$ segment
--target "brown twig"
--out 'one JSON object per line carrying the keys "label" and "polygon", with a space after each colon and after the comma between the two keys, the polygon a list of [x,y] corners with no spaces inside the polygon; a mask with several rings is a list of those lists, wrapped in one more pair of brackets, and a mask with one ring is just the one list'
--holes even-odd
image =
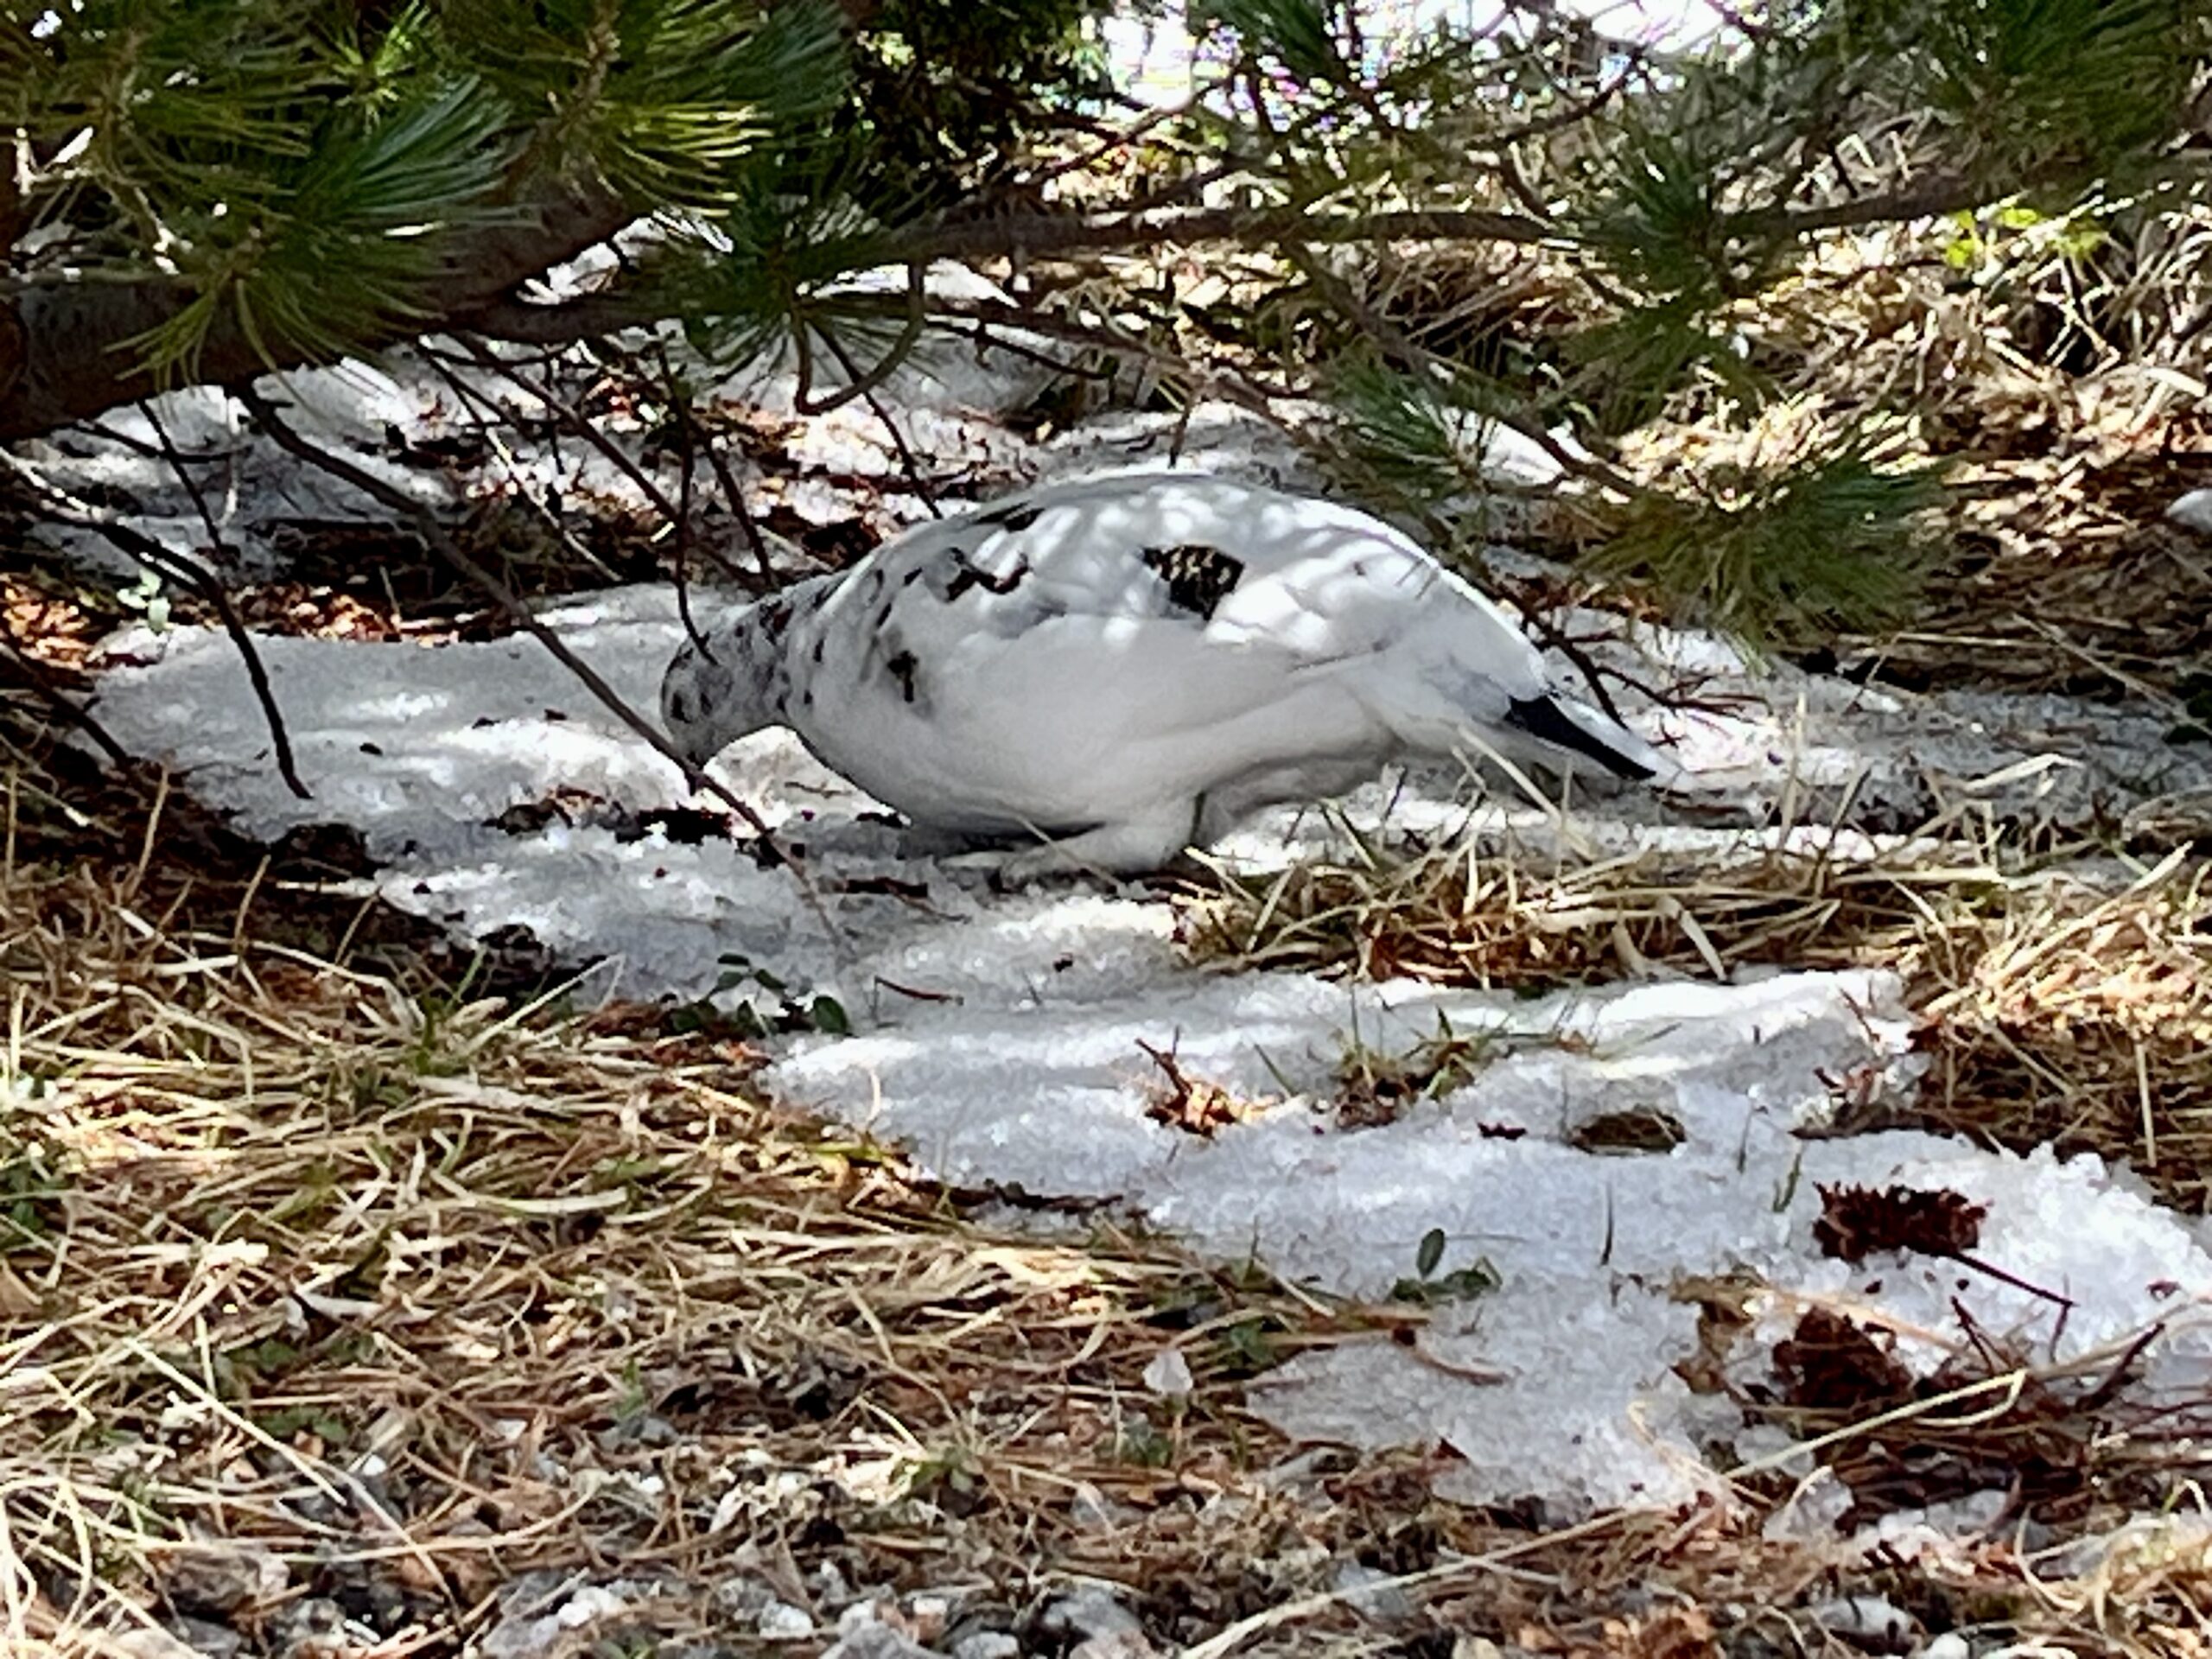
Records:
{"label": "brown twig", "polygon": [[219,580],[207,568],[129,526],[97,518],[84,521],[87,526],[146,567],[182,580],[217,613],[226,633],[241,658],[251,687],[270,731],[278,773],[292,794],[302,799],[313,799],[312,792],[299,776],[289,734],[264,663],[251,635]]}
{"label": "brown twig", "polygon": [[659,485],[630,455],[572,405],[559,397],[550,385],[534,381],[494,353],[483,340],[469,334],[457,338],[474,362],[506,380],[537,401],[556,421],[581,437],[632,482],[659,512],[672,520],[677,510]]}
{"label": "brown twig", "polygon": [[861,388],[860,395],[887,432],[909,480],[933,518],[943,518],[943,511],[900,428],[871,385],[862,385],[855,364],[848,349],[834,333],[824,330],[823,340],[840,365]]}
{"label": "brown twig", "polygon": [[284,422],[274,404],[250,388],[239,394],[272,441],[289,453],[346,482],[411,521],[428,545],[459,573],[491,597],[518,626],[536,639],[626,726],[679,768],[690,786],[717,797],[772,846],[774,834],[755,810],[677,750],[671,741],[615,691],[601,675],[545,626],[505,582],[463,550],[429,507],[353,463],[308,442]]}
{"label": "brown twig", "polygon": [[715,661],[715,653],[695,622],[690,607],[687,572],[691,501],[696,462],[689,419],[678,419],[681,439],[681,468],[677,515],[673,527],[672,575],[679,617],[687,638],[709,662]]}
{"label": "brown twig", "polygon": [[238,652],[271,735],[273,749],[281,778],[296,798],[311,799],[313,795],[298,774],[288,733],[264,662],[228,594],[213,573],[187,556],[173,551],[147,535],[61,492],[10,457],[3,457],[13,471],[57,507],[63,520],[99,535],[145,568],[185,583],[215,611],[231,642]]}
{"label": "brown twig", "polygon": [[[703,452],[727,503],[748,543],[765,591],[772,591],[780,584],[762,533],[743,493],[723,456],[714,432],[699,418],[674,369],[664,346],[657,346],[658,366],[669,405],[685,430],[687,444],[696,443]],[[739,570],[715,549],[708,548],[709,556],[733,580],[741,579]],[[613,350],[638,372],[642,372],[637,355],[617,346]]]}
{"label": "brown twig", "polygon": [[134,758],[85,708],[73,702],[50,679],[42,665],[22,645],[3,616],[0,616],[0,645],[5,645],[13,671],[20,682],[67,721],[84,731],[118,766],[130,766]]}

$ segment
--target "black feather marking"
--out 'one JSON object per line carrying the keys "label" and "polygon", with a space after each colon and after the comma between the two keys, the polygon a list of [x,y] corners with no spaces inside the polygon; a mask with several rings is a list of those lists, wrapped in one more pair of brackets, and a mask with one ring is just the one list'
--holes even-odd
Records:
{"label": "black feather marking", "polygon": [[887,659],[885,664],[886,671],[899,683],[905,702],[914,703],[917,696],[916,677],[918,664],[912,650],[903,649]]}
{"label": "black feather marking", "polygon": [[1617,776],[1634,781],[1652,777],[1652,768],[1617,751],[1576,722],[1549,696],[1512,700],[1506,716],[1506,722],[1551,745],[1592,759]]}
{"label": "black feather marking", "polygon": [[973,587],[981,586],[992,594],[1001,596],[1013,593],[1030,573],[1032,568],[1025,555],[1004,575],[994,575],[973,563],[964,551],[952,549],[950,556],[956,572],[943,591],[944,601],[951,603]]}
{"label": "black feather marking", "polygon": [[760,626],[764,635],[772,642],[780,641],[791,620],[792,602],[789,598],[779,597],[762,605],[760,613]]}
{"label": "black feather marking", "polygon": [[978,522],[1019,533],[1032,527],[1041,515],[1042,509],[1030,505],[1015,505],[1002,508],[981,515]]}
{"label": "black feather marking", "polygon": [[689,702],[681,690],[671,692],[670,699],[670,714],[674,721],[679,724],[687,724],[692,720]]}
{"label": "black feather marking", "polygon": [[870,596],[880,592],[886,582],[887,578],[882,568],[879,565],[871,569],[868,574],[868,592]]}
{"label": "black feather marking", "polygon": [[1189,543],[1164,548],[1146,548],[1141,555],[1143,563],[1160,575],[1166,586],[1169,604],[1209,622],[1221,601],[1236,588],[1245,569],[1244,563],[1218,549],[1204,544]]}
{"label": "black feather marking", "polygon": [[821,664],[823,658],[827,634],[823,633],[817,636],[810,654],[811,661],[817,664]]}
{"label": "black feather marking", "polygon": [[906,571],[901,581],[901,587],[909,586],[924,575],[924,567],[917,566]]}

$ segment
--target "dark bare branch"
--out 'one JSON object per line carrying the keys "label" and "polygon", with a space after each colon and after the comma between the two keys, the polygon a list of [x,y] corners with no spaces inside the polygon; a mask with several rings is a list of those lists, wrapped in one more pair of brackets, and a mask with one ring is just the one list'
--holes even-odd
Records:
{"label": "dark bare branch", "polygon": [[[168,278],[29,285],[0,305],[0,442],[39,435],[162,390],[126,344],[170,322],[194,297],[191,290]],[[432,290],[445,315],[461,315],[506,299],[526,280],[606,239],[633,218],[633,209],[602,191],[573,189],[518,210],[512,220],[451,239]],[[307,359],[296,354],[264,355],[229,313],[211,329],[194,381],[235,387],[271,371],[299,366]],[[409,338],[416,331],[397,325],[382,344]]]}
{"label": "dark bare branch", "polygon": [[650,720],[632,708],[604,678],[539,620],[506,583],[466,552],[428,506],[336,454],[312,443],[285,423],[276,407],[250,388],[240,394],[264,431],[280,448],[351,486],[410,522],[427,545],[453,569],[492,599],[517,626],[537,640],[626,727],[678,767],[691,787],[714,794],[772,845],[772,831],[753,807],[686,759]]}

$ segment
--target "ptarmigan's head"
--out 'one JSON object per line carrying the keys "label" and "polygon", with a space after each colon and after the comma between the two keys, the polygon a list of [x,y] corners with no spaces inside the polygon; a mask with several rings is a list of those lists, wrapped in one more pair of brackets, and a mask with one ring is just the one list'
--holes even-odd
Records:
{"label": "ptarmigan's head", "polygon": [[789,600],[780,597],[741,609],[702,636],[688,640],[670,662],[660,691],[664,728],[679,753],[694,766],[702,767],[728,745],[753,733],[784,721],[787,681],[781,639],[789,618]]}

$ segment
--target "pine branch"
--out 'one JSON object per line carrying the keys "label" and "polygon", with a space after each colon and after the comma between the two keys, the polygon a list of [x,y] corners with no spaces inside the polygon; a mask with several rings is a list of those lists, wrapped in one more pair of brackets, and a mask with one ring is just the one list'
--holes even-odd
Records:
{"label": "pine branch", "polygon": [[[1165,212],[1145,210],[1096,214],[1017,214],[918,229],[868,245],[871,262],[925,266],[934,259],[1047,259],[1090,253],[1128,253],[1210,241],[1262,248],[1294,238],[1313,245],[1376,241],[1504,242],[1528,246],[1560,239],[1560,232],[1537,218],[1511,213],[1450,210],[1388,212],[1364,215],[1322,216],[1283,209],[1217,208]],[[634,296],[610,289],[556,306],[534,305],[511,299],[487,302],[455,322],[481,334],[514,343],[549,346],[571,344],[652,321]]]}
{"label": "pine branch", "polygon": [[[32,285],[0,304],[0,337],[11,334],[10,313],[22,332],[22,353],[15,378],[0,395],[0,442],[39,435],[164,390],[127,346],[173,324],[195,297],[168,277],[149,277],[143,282]],[[429,296],[442,314],[465,314],[507,297],[520,283],[612,237],[634,217],[633,210],[603,191],[574,187],[515,210],[512,221],[454,235],[442,241],[439,275],[429,286]],[[309,359],[298,350],[258,350],[234,315],[226,315],[215,321],[202,347],[197,382],[235,388],[264,373],[300,366]],[[412,337],[422,325],[392,322],[369,343],[385,346]]]}

